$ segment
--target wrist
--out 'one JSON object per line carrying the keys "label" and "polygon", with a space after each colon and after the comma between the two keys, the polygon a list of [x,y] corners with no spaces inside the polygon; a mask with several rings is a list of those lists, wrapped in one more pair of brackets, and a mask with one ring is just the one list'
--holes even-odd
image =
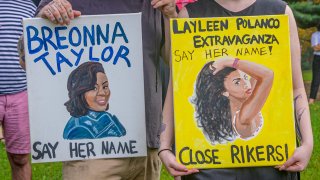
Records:
{"label": "wrist", "polygon": [[234,58],[233,62],[232,67],[236,69],[238,68],[238,64],[240,59],[238,58]]}
{"label": "wrist", "polygon": [[157,153],[159,157],[160,155],[160,154],[165,152],[166,151],[171,151],[169,152],[173,153],[171,148],[166,148],[162,149],[159,149],[158,153]]}
{"label": "wrist", "polygon": [[178,16],[178,14],[175,10],[174,12],[169,14],[165,14],[164,17],[168,19],[175,18],[179,17]]}

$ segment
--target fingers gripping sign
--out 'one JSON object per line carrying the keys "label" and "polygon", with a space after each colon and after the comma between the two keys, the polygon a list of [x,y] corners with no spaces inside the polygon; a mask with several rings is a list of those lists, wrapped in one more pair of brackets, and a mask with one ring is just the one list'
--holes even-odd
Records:
{"label": "fingers gripping sign", "polygon": [[55,24],[59,23],[61,25],[66,25],[70,24],[70,20],[72,20],[76,17],[80,16],[81,14],[81,12],[72,9],[72,6],[68,1],[64,0],[54,0],[50,2],[50,3],[43,7],[43,9],[39,12],[39,16],[43,18],[45,18],[49,20],[53,23]]}
{"label": "fingers gripping sign", "polygon": [[177,17],[177,15],[175,5],[175,0],[152,0],[151,2],[151,6],[152,4],[153,8],[155,8],[159,9],[163,14],[164,15],[169,18],[173,18]]}
{"label": "fingers gripping sign", "polygon": [[52,1],[55,3],[52,3],[51,7],[53,7],[57,13],[55,14],[57,14],[59,19],[58,20],[61,25],[62,22],[62,24],[64,23],[68,25],[70,22],[70,20],[67,13],[67,8],[69,7],[64,7],[68,5],[67,4],[63,5],[62,4],[59,0],[55,0],[57,1]]}
{"label": "fingers gripping sign", "polygon": [[165,166],[167,170],[171,175],[175,177],[179,176],[188,175],[190,174],[199,172],[199,170],[197,169],[187,169],[184,165],[180,164],[177,162],[175,157],[171,151],[164,151],[160,153],[159,152],[159,156]]}
{"label": "fingers gripping sign", "polygon": [[298,147],[290,158],[282,165],[277,166],[275,167],[282,171],[284,171],[282,170],[293,172],[299,172],[303,171],[306,167],[310,158],[311,154],[311,152],[312,151],[308,150],[313,148],[307,148],[307,147],[303,145],[299,147]]}

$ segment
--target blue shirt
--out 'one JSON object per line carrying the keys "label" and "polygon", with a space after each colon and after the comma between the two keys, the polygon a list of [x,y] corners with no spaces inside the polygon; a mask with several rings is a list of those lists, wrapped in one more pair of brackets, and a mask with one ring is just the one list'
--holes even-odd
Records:
{"label": "blue shirt", "polygon": [[25,71],[21,67],[19,63],[19,57],[17,47],[17,43],[23,31],[22,22],[22,18],[28,18],[33,17],[35,12],[36,8],[31,0],[0,0],[0,94],[11,94],[20,92],[27,89]]}
{"label": "blue shirt", "polygon": [[[314,32],[312,35],[311,40],[311,45],[312,47],[317,45],[320,44],[320,31],[316,31],[318,32]],[[314,51],[315,56],[316,55],[320,55],[320,51]]]}
{"label": "blue shirt", "polygon": [[111,115],[111,114],[107,112],[103,112],[89,111],[87,115],[79,117],[71,117],[66,125],[64,130],[63,137],[65,139],[71,140],[86,139],[95,139],[109,137],[120,137],[126,135],[126,130],[115,115]]}

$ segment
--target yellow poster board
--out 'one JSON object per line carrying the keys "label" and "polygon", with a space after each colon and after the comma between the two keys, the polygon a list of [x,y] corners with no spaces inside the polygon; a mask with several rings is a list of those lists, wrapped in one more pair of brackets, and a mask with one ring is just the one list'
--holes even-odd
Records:
{"label": "yellow poster board", "polygon": [[261,16],[217,18],[202,18],[172,19],[170,28],[172,51],[172,64],[174,99],[175,134],[176,154],[177,161],[190,168],[213,168],[263,166],[272,166],[284,163],[292,154],[296,146],[293,101],[289,30],[288,17],[284,14],[274,16]]}

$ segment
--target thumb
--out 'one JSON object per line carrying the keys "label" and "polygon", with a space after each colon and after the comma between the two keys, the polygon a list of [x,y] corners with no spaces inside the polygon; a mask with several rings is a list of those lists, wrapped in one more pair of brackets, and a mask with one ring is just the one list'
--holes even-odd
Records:
{"label": "thumb", "polygon": [[287,160],[279,169],[280,171],[283,170],[284,170],[288,167],[294,164],[296,161],[293,155],[292,157]]}
{"label": "thumb", "polygon": [[172,165],[172,168],[178,171],[185,171],[185,172],[189,170],[187,169],[186,166],[183,165],[176,162],[175,161]]}

